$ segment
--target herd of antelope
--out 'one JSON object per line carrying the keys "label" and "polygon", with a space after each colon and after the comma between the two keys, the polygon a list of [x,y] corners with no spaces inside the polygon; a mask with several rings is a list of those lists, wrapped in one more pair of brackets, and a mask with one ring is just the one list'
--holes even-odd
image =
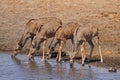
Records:
{"label": "herd of antelope", "polygon": [[[46,18],[33,19],[29,20],[26,25],[25,30],[21,38],[17,44],[17,45],[14,50],[13,54],[10,56],[14,57],[20,52],[26,43],[28,39],[31,39],[31,44],[28,56],[29,61],[30,60],[34,60],[34,56],[33,54],[37,52],[35,51],[40,49],[40,44],[42,44],[42,52],[43,56],[42,57],[42,61],[45,61],[46,59],[45,53],[50,56],[51,50],[55,48],[57,44],[59,44],[58,53],[57,57],[56,58],[59,63],[61,61],[61,57],[62,49],[67,40],[69,40],[70,39],[72,43],[72,52],[69,52],[70,63],[73,63],[75,55],[78,51],[80,49],[82,56],[82,65],[84,65],[85,57],[86,59],[85,46],[86,41],[90,46],[89,61],[91,58],[94,47],[94,43],[93,45],[92,39],[95,38],[98,45],[100,57],[101,62],[103,62],[103,56],[102,58],[101,48],[99,44],[99,29],[96,27],[80,27],[82,26],[75,22],[70,22],[64,25],[63,25],[61,20],[55,17],[44,17]],[[48,48],[49,48],[47,52],[45,52],[46,44],[46,42],[51,38],[53,38]]]}

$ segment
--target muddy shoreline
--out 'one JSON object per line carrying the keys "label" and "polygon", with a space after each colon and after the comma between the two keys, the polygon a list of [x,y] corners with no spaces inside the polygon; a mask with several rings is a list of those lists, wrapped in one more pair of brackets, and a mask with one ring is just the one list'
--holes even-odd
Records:
{"label": "muddy shoreline", "polygon": [[[94,54],[90,62],[86,61],[88,60],[86,58],[85,64],[88,65],[88,64],[91,65],[98,67],[101,67],[109,69],[110,67],[120,70],[120,54],[114,55],[112,52],[112,54],[108,56],[109,55],[103,55],[104,62],[102,63],[101,64],[99,55],[96,54],[95,56]],[[79,54],[77,55],[76,56],[74,60],[76,61],[74,62],[76,62],[80,64],[81,64],[81,55]],[[62,58],[63,59],[61,60],[66,62],[67,61],[68,63],[69,59],[68,55],[63,54]],[[22,52],[18,54],[19,55],[15,57],[17,57],[22,54],[26,55],[26,59],[27,57],[27,51],[22,51]],[[11,55],[13,51],[0,51],[1,52],[5,53],[9,53]],[[56,53],[53,53],[52,58],[49,59],[55,59],[56,55]],[[39,54],[39,51],[35,56],[36,57],[40,57],[43,55]]]}

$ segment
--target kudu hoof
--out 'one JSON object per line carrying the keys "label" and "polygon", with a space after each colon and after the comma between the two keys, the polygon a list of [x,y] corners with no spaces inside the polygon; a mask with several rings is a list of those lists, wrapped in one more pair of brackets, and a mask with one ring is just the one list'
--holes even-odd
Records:
{"label": "kudu hoof", "polygon": [[42,62],[46,62],[47,60],[46,59],[42,59]]}
{"label": "kudu hoof", "polygon": [[82,64],[82,66],[85,66],[85,64]]}
{"label": "kudu hoof", "polygon": [[30,61],[34,61],[34,57],[32,55],[28,55],[28,60]]}
{"label": "kudu hoof", "polygon": [[56,61],[59,63],[63,62],[62,61],[57,59]]}
{"label": "kudu hoof", "polygon": [[74,62],[75,61],[71,60],[70,60],[69,64],[70,62],[70,67],[72,67]]}
{"label": "kudu hoof", "polygon": [[70,63],[70,67],[73,67],[73,63]]}
{"label": "kudu hoof", "polygon": [[117,72],[117,69],[112,67],[111,66],[108,70],[108,72]]}
{"label": "kudu hoof", "polygon": [[30,61],[34,61],[34,58],[29,58],[28,60]]}
{"label": "kudu hoof", "polygon": [[15,54],[11,54],[11,57],[15,57],[17,55]]}

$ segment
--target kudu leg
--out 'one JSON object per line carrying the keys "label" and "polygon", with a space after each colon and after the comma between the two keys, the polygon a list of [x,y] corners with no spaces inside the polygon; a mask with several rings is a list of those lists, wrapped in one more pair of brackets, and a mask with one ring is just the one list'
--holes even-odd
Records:
{"label": "kudu leg", "polygon": [[103,63],[103,58],[101,50],[101,46],[99,44],[99,51],[101,63]]}
{"label": "kudu leg", "polygon": [[[52,40],[48,48],[47,53],[46,53],[48,57],[48,59],[51,58],[51,54],[52,54],[52,52],[54,52],[54,47],[56,47],[57,44],[57,42],[55,43],[55,41],[56,39],[54,38]],[[53,45],[54,42],[54,45]],[[53,47],[53,46],[55,46]]]}
{"label": "kudu leg", "polygon": [[23,34],[20,40],[14,50],[12,55],[10,56],[14,57],[20,52],[29,38],[31,38],[31,35],[29,33],[25,33],[24,36]]}
{"label": "kudu leg", "polygon": [[34,60],[33,54],[34,54],[36,50],[36,46],[37,42],[36,43],[36,38],[34,38],[31,44],[32,44],[29,51],[28,55],[28,59],[31,61],[35,61]]}
{"label": "kudu leg", "polygon": [[28,60],[33,61],[34,61],[34,57],[33,54],[35,53],[36,49],[37,48],[33,48],[32,45],[29,51],[28,58]]}
{"label": "kudu leg", "polygon": [[33,61],[34,60],[34,56],[33,55],[37,49],[41,42],[42,44],[42,41],[36,39],[36,37],[34,37],[32,41],[32,44],[29,51],[28,58],[29,60]]}
{"label": "kudu leg", "polygon": [[92,54],[94,47],[94,45],[91,39],[90,41],[89,39],[88,44],[90,45],[90,49],[88,61],[92,60],[91,59]]}
{"label": "kudu leg", "polygon": [[43,41],[42,51],[43,55],[42,56],[42,61],[46,61],[45,56],[45,52],[46,40]]}
{"label": "kudu leg", "polygon": [[82,57],[82,66],[84,66],[85,58],[86,58],[85,47],[85,43],[84,41],[81,45],[81,49]]}
{"label": "kudu leg", "polygon": [[65,41],[60,41],[59,51],[58,56],[58,62],[61,62],[61,58],[62,50],[64,42]]}
{"label": "kudu leg", "polygon": [[58,51],[58,53],[56,57],[56,59],[57,63],[59,58],[59,54],[60,44],[61,44],[59,40],[58,42],[55,43],[54,46],[55,47],[57,43],[59,44]]}
{"label": "kudu leg", "polygon": [[100,58],[101,63],[103,63],[103,58],[102,54],[101,47],[99,43],[99,37],[97,37],[96,42],[98,46]]}
{"label": "kudu leg", "polygon": [[74,61],[75,54],[77,53],[75,47],[76,44],[74,44],[74,39],[71,39],[72,45],[72,53],[69,52],[70,62],[70,66],[72,66]]}

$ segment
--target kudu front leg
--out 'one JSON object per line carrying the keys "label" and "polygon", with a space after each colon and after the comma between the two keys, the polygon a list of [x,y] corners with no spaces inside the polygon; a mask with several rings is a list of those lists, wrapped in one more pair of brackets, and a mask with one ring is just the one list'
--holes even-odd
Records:
{"label": "kudu front leg", "polygon": [[11,57],[13,57],[17,56],[17,55],[20,51],[22,48],[23,47],[21,47],[18,45],[17,45],[14,50],[12,54],[11,53]]}
{"label": "kudu front leg", "polygon": [[88,62],[90,62],[92,56],[93,48],[94,50],[94,45],[91,39],[90,41],[88,41],[89,46],[90,44],[90,50],[89,55]]}
{"label": "kudu front leg", "polygon": [[29,61],[34,61],[34,57],[33,54],[35,53],[36,49],[36,48],[31,47],[29,51],[28,58]]}
{"label": "kudu front leg", "polygon": [[29,51],[28,56],[28,58],[30,61],[34,61],[34,57],[33,54],[34,54],[36,50],[38,45],[37,44],[36,37],[34,37],[34,40],[33,38],[31,44],[32,44]]}
{"label": "kudu front leg", "polygon": [[20,40],[17,44],[14,50],[12,55],[10,56],[14,57],[20,52],[26,43],[29,38],[31,38],[31,35],[28,33],[24,33],[21,38]]}
{"label": "kudu front leg", "polygon": [[73,64],[74,63],[74,59],[75,55],[77,52],[76,47],[77,41],[76,41],[73,39],[71,39],[72,45],[72,52],[73,53],[69,52],[70,62],[69,61],[71,68]]}
{"label": "kudu front leg", "polygon": [[46,40],[43,41],[42,51],[43,55],[42,56],[42,61],[46,61],[45,52]]}
{"label": "kudu front leg", "polygon": [[85,58],[86,58],[85,47],[85,42],[83,42],[81,46],[82,59],[82,66],[84,66]]}
{"label": "kudu front leg", "polygon": [[64,42],[65,41],[61,41],[60,43],[59,50],[58,57],[57,61],[60,62],[61,62],[61,58],[62,50]]}

